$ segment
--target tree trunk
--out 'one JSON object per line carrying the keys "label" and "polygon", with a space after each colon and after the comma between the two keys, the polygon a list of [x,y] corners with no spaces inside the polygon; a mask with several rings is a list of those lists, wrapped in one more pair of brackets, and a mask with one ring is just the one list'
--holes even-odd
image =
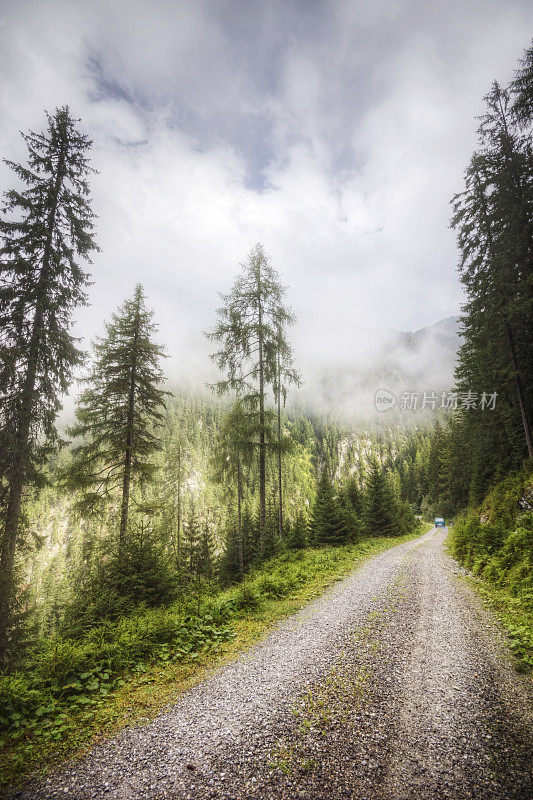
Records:
{"label": "tree trunk", "polygon": [[17,537],[19,530],[23,494],[29,462],[31,456],[29,442],[32,414],[35,401],[35,386],[39,353],[44,322],[44,307],[43,300],[49,279],[50,261],[59,198],[65,171],[65,147],[63,143],[60,151],[47,225],[42,264],[37,289],[37,298],[28,351],[27,370],[22,389],[19,415],[16,421],[16,457],[9,477],[8,502],[4,520],[4,529],[1,546],[0,559],[0,663],[4,662],[9,643],[9,629],[11,622],[11,603],[14,589],[13,578]]}
{"label": "tree trunk", "polygon": [[119,561],[121,560],[128,527],[130,494],[132,461],[133,457],[134,437],[134,427],[135,397],[137,373],[137,346],[138,342],[140,321],[139,316],[139,305],[137,304],[135,333],[134,337],[133,358],[132,362],[128,404],[128,414],[126,448],[124,463],[122,494],[120,527],[119,534]]}
{"label": "tree trunk", "polygon": [[282,481],[282,466],[281,443],[281,373],[280,356],[278,350],[277,361],[277,379],[278,383],[277,390],[277,413],[278,435],[278,530],[280,541],[283,539],[283,504]]}
{"label": "tree trunk", "polygon": [[177,497],[177,564],[179,573],[181,574],[181,554],[180,550],[181,532],[181,460],[182,456],[181,449],[181,444],[178,448],[178,474]]}
{"label": "tree trunk", "polygon": [[514,339],[512,331],[509,323],[506,319],[505,325],[513,369],[518,400],[526,441],[529,458],[533,458],[533,445],[531,431],[526,407],[525,406],[523,388],[517,361]]}
{"label": "tree trunk", "polygon": [[237,496],[238,518],[238,546],[239,568],[240,576],[242,580],[244,570],[243,559],[243,549],[242,526],[241,493],[242,492],[241,485],[242,481],[241,470],[240,453],[237,456]]}
{"label": "tree trunk", "polygon": [[260,548],[261,556],[265,555],[265,534],[266,512],[266,459],[265,428],[264,385],[264,365],[263,342],[262,315],[261,294],[262,290],[260,273],[259,271],[258,288],[258,346],[259,368],[259,528]]}

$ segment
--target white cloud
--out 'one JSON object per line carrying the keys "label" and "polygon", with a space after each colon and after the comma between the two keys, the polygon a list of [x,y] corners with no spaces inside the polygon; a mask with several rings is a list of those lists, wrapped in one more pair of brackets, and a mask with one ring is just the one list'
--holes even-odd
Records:
{"label": "white cloud", "polygon": [[[80,311],[76,330],[87,339],[102,331],[102,321],[141,280],[155,309],[175,374],[207,376],[210,369],[200,331],[213,323],[218,291],[228,289],[239,263],[256,240],[262,241],[289,287],[289,298],[300,320],[294,338],[302,362],[371,359],[374,348],[360,333],[366,327],[378,333],[393,328],[417,328],[457,311],[461,299],[453,234],[448,228],[450,195],[461,186],[461,176],[474,144],[475,116],[494,76],[507,82],[528,39],[533,10],[525,0],[436,3],[338,0],[328,3],[197,1],[68,2],[64,0],[23,0],[3,4],[0,37],[2,93],[0,98],[1,154],[19,160],[25,155],[16,131],[43,127],[43,109],[69,103],[94,139],[93,161],[100,174],[93,181],[101,253],[95,258],[90,308]],[[0,176],[6,188],[13,179],[4,167]]]}

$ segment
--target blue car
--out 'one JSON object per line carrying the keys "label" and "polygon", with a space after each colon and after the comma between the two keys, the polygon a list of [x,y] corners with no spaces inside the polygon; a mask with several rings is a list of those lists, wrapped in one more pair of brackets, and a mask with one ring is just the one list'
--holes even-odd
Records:
{"label": "blue car", "polygon": [[436,528],[441,527],[445,528],[445,522],[443,518],[437,517],[435,519],[435,526]]}

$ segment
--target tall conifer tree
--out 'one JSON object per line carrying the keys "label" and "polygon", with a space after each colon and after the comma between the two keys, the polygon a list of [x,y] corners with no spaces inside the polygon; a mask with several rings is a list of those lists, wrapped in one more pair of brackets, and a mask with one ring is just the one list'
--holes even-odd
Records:
{"label": "tall conifer tree", "polygon": [[150,478],[155,468],[151,458],[161,446],[157,430],[163,419],[163,410],[166,392],[160,387],[164,377],[159,362],[165,354],[163,348],[155,343],[152,338],[157,329],[153,321],[153,312],[146,308],[143,288],[137,284],[132,298],[127,300],[106,326],[106,336],[94,343],[94,363],[86,380],[87,388],[80,397],[76,413],[77,422],[69,431],[71,436],[83,439],[73,450],[73,461],[66,476],[66,485],[81,491],[80,510],[88,510],[119,489],[121,496],[119,550],[127,536],[131,486],[133,478],[144,481]]}
{"label": "tall conifer tree", "polygon": [[74,367],[80,362],[81,355],[70,332],[73,310],[86,302],[85,289],[89,277],[80,266],[80,262],[90,262],[90,256],[97,248],[93,235],[94,214],[91,209],[88,178],[92,171],[87,155],[92,143],[79,129],[67,106],[47,115],[47,128],[45,132],[22,134],[28,149],[27,167],[10,161],[5,162],[15,173],[24,187],[7,191],[0,226],[1,245],[0,258],[0,542],[0,660],[4,659],[8,649],[13,591],[13,574],[25,487],[40,482],[40,468],[49,448],[57,439],[55,421],[60,405],[60,397],[68,389]]}
{"label": "tall conifer tree", "polygon": [[261,553],[265,548],[266,502],[266,454],[268,443],[273,441],[271,415],[266,407],[267,387],[275,384],[277,372],[277,354],[281,347],[289,349],[286,337],[286,327],[294,322],[294,315],[284,304],[285,289],[280,283],[278,274],[271,265],[261,245],[257,244],[251,251],[229,294],[221,296],[224,304],[218,311],[219,321],[214,331],[208,334],[208,338],[221,344],[221,348],[211,356],[217,365],[228,376],[214,386],[219,393],[236,392],[248,410],[256,414],[259,478],[259,530]]}
{"label": "tall conifer tree", "polygon": [[[531,137],[514,129],[508,92],[495,83],[486,98],[486,112],[479,127],[480,150],[474,154],[465,176],[465,190],[453,199],[454,213],[452,225],[458,232],[458,242],[461,253],[460,272],[468,297],[463,316],[465,342],[460,351],[457,375],[459,391],[497,392],[500,405],[492,419],[485,413],[481,427],[486,431],[497,418],[497,428],[508,427],[508,441],[513,449],[514,430],[521,422],[526,451],[533,458],[530,412],[533,393],[531,377],[531,332],[533,325],[533,156]],[[479,413],[468,414],[475,426]]]}
{"label": "tall conifer tree", "polygon": [[524,56],[516,73],[515,78],[510,87],[514,97],[512,109],[515,116],[521,126],[526,127],[532,123],[533,119],[533,40],[530,48],[525,51]]}

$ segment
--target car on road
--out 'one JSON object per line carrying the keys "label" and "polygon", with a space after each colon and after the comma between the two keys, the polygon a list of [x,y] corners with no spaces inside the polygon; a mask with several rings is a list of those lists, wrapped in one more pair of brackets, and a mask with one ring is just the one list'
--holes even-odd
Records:
{"label": "car on road", "polygon": [[435,526],[436,528],[441,527],[445,527],[445,523],[444,519],[440,517],[436,517],[435,520]]}

